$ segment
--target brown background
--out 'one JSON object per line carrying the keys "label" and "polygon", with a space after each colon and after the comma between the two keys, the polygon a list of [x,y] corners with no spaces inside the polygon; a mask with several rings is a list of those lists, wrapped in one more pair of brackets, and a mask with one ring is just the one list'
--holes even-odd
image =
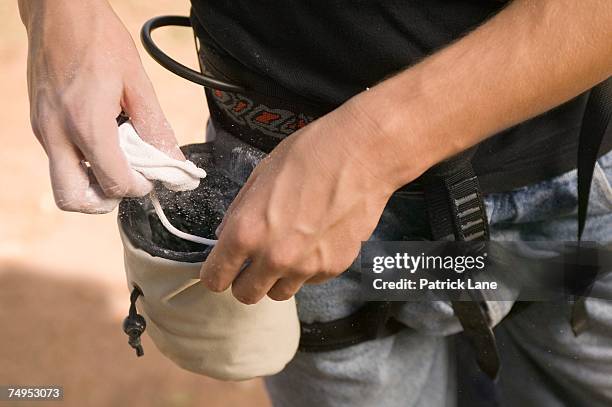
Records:
{"label": "brown background", "polygon": [[[0,3],[0,192],[0,384],[63,385],[66,399],[60,403],[34,403],[38,405],[86,406],[269,406],[261,381],[256,380],[238,383],[224,383],[182,371],[163,358],[148,339],[144,339],[145,357],[137,360],[121,329],[121,321],[128,307],[128,294],[124,277],[121,246],[116,229],[115,213],[95,216],[61,212],[55,207],[49,182],[46,156],[32,134],[29,125],[25,71],[27,50],[26,35],[20,21],[15,0],[5,0]],[[139,45],[145,67],[153,82],[162,105],[182,144],[203,140],[207,115],[202,90],[167,72],[149,58]],[[136,39],[141,24],[148,18],[162,14],[188,14],[188,0],[116,0],[111,3]],[[177,28],[155,35],[161,45],[176,58],[194,66],[196,61],[190,30]],[[29,404],[22,402],[14,405],[25,406]],[[0,402],[0,407],[12,403]]]}

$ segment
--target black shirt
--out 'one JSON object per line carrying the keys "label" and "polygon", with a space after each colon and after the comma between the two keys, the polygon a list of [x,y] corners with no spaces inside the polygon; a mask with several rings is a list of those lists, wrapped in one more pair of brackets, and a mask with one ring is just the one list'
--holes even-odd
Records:
{"label": "black shirt", "polygon": [[[392,74],[408,67],[460,37],[488,19],[503,7],[504,1],[488,0],[332,0],[234,1],[214,2],[192,0],[192,21],[202,47],[209,55],[209,61],[229,78],[287,95],[294,99],[323,106],[328,110]],[[481,143],[474,159],[474,165],[483,189],[488,192],[505,191],[568,171],[576,166],[578,135],[587,95],[582,95],[558,108],[498,134]],[[612,149],[612,132],[609,128],[601,152]]]}

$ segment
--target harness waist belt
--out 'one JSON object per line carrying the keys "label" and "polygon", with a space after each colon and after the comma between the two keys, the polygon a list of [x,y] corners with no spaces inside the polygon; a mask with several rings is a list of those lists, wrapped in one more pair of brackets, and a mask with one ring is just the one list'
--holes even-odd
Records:
{"label": "harness waist belt", "polygon": [[[213,89],[206,88],[207,103],[211,117],[215,123],[219,125],[226,131],[243,142],[268,154],[286,137],[317,119],[321,115],[299,107],[277,102],[278,106],[274,104],[275,100],[266,98]],[[422,192],[422,180],[419,178],[399,189],[405,192]]]}

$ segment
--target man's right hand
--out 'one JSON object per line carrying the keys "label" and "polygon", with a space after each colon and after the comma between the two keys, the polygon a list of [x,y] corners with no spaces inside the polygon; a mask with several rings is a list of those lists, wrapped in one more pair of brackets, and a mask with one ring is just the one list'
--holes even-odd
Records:
{"label": "man's right hand", "polygon": [[56,205],[63,210],[90,213],[103,213],[111,211],[123,196],[143,196],[151,190],[152,184],[130,168],[119,146],[116,118],[123,111],[130,117],[135,128],[144,140],[175,158],[184,159],[169,124],[165,118],[131,37],[106,0],[57,0],[51,1],[19,0],[21,16],[27,30],[29,43],[28,64],[28,88],[30,100],[30,118],[34,133],[48,155],[51,179]]}

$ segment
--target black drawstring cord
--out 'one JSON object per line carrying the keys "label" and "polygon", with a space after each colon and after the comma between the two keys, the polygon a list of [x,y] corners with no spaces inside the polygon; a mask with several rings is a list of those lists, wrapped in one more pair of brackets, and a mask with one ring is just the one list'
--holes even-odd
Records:
{"label": "black drawstring cord", "polygon": [[131,303],[128,316],[123,320],[123,330],[129,337],[128,342],[131,347],[136,350],[137,357],[144,356],[144,352],[141,343],[140,337],[146,328],[146,321],[142,315],[138,314],[136,307],[136,302],[139,296],[143,295],[142,291],[137,287],[134,287],[130,296],[130,303]]}

